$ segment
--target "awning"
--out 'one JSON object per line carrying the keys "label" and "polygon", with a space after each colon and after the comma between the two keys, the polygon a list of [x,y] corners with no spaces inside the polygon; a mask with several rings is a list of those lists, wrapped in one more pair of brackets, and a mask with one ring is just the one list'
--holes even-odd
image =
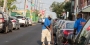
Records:
{"label": "awning", "polygon": [[90,12],[90,5],[87,6],[82,9],[82,12]]}

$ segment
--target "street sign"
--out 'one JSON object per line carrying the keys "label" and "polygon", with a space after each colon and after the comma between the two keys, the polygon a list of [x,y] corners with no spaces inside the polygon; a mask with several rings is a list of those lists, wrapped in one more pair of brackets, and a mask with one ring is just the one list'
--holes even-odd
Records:
{"label": "street sign", "polygon": [[36,4],[31,4],[31,6],[34,6]]}

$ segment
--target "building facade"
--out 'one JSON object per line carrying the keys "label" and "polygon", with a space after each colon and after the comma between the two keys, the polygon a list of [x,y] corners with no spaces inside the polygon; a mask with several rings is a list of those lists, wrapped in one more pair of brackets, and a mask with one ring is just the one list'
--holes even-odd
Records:
{"label": "building facade", "polygon": [[75,14],[82,13],[83,14],[83,18],[88,19],[90,16],[90,0],[75,0],[74,11]]}
{"label": "building facade", "polygon": [[69,0],[65,0],[65,2],[71,1]]}

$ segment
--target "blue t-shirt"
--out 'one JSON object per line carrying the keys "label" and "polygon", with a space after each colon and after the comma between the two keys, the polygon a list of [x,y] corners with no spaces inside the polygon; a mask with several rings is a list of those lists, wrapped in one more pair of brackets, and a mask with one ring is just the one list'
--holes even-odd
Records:
{"label": "blue t-shirt", "polygon": [[48,29],[45,27],[50,26],[51,22],[52,21],[47,18],[45,18],[45,21],[43,25],[42,29]]}
{"label": "blue t-shirt", "polygon": [[74,28],[78,29],[76,30],[77,34],[79,33],[83,26],[82,23],[87,21],[81,18],[80,18],[76,20],[74,26]]}

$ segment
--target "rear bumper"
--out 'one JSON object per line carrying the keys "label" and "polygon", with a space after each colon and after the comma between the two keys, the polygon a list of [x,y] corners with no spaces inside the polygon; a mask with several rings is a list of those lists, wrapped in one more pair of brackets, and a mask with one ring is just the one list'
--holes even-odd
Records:
{"label": "rear bumper", "polygon": [[13,28],[16,28],[16,24],[15,23],[11,23],[13,24]]}
{"label": "rear bumper", "polygon": [[27,25],[24,23],[20,23],[20,25]]}
{"label": "rear bumper", "polygon": [[0,23],[0,31],[2,31],[5,27],[3,23]]}
{"label": "rear bumper", "polygon": [[4,26],[3,23],[0,23],[0,29],[3,29]]}
{"label": "rear bumper", "polygon": [[21,24],[25,24],[25,20],[20,20],[19,23]]}

